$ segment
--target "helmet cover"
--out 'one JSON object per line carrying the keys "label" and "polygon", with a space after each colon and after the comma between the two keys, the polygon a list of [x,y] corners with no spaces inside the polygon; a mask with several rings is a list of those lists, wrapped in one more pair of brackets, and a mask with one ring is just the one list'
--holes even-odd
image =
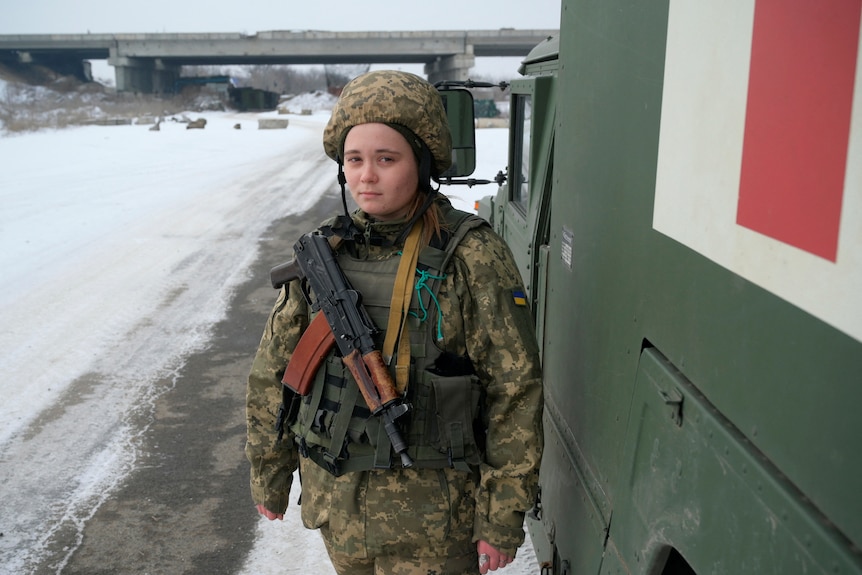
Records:
{"label": "helmet cover", "polygon": [[324,132],[323,138],[324,150],[329,157],[337,161],[341,158],[345,138],[350,129],[357,125],[369,123],[379,123],[406,127],[422,140],[429,149],[434,160],[434,170],[438,176],[451,166],[451,140],[446,113],[440,95],[434,86],[417,75],[400,71],[382,70],[369,72],[353,79],[344,88]]}

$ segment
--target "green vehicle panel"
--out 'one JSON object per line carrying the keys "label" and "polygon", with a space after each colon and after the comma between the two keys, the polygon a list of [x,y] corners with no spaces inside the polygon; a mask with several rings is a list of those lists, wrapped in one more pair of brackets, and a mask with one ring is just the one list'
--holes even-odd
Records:
{"label": "green vehicle panel", "polygon": [[[724,2],[563,0],[559,36],[535,48],[512,83],[508,181],[479,209],[510,244],[528,288],[542,350],[546,393],[546,451],[541,473],[541,501],[528,526],[545,573],[845,573],[862,574],[862,267],[862,60],[860,42],[861,2],[791,3],[763,0]],[[810,105],[836,112],[835,134],[821,164],[806,168],[818,151],[805,127],[764,136],[766,156],[781,148],[779,138],[799,138],[799,157],[784,161],[780,169],[816,170],[809,191],[821,203],[838,193],[840,224],[810,219],[814,234],[835,235],[837,256],[797,243],[795,228],[783,236],[746,219],[747,200],[758,194],[783,204],[797,201],[780,175],[758,168],[753,130],[758,118],[755,94],[774,80],[762,78],[763,37],[801,25],[806,49],[829,56],[840,82],[819,87]],[[837,190],[827,188],[829,166],[844,170]],[[803,90],[808,63],[789,62]],[[771,55],[780,65],[796,55],[796,49]],[[733,195],[733,212],[718,200]],[[760,178],[747,186],[753,169]]]}

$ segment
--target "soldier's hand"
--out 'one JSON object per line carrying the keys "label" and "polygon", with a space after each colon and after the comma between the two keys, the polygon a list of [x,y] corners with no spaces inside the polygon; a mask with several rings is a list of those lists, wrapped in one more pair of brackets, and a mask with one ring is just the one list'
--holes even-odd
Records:
{"label": "soldier's hand", "polygon": [[267,509],[261,504],[256,506],[258,512],[265,517],[270,520],[276,520],[274,519],[283,520],[284,518],[284,513],[274,513]]}
{"label": "soldier's hand", "polygon": [[495,548],[483,540],[477,541],[477,549],[479,556],[479,570],[482,575],[495,570],[505,567],[510,564],[515,559],[500,552]]}

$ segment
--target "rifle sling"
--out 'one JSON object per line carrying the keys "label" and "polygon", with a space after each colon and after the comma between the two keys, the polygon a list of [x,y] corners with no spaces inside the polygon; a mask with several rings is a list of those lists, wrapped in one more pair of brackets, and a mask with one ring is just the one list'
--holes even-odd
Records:
{"label": "rifle sling", "polygon": [[388,366],[395,351],[395,346],[397,341],[398,348],[395,372],[395,383],[397,391],[401,394],[405,392],[409,378],[410,356],[409,329],[405,329],[414,287],[413,281],[418,260],[420,240],[423,226],[420,220],[412,228],[405,242],[393,290],[385,339],[381,350],[384,361]]}

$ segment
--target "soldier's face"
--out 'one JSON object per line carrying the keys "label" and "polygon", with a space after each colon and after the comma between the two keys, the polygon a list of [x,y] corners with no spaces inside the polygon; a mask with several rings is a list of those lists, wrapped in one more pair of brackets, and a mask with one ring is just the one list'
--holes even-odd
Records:
{"label": "soldier's face", "polygon": [[353,127],[347,134],[344,147],[344,171],[351,194],[359,207],[368,214],[382,221],[399,219],[407,215],[418,192],[418,165],[410,145],[400,133],[384,124],[370,123]]}

